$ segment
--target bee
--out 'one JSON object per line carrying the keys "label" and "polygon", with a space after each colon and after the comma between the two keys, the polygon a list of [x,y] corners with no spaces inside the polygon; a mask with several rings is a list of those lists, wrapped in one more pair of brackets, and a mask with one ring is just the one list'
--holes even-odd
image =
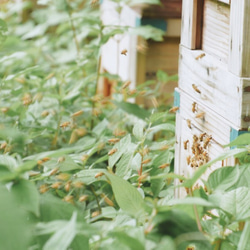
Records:
{"label": "bee", "polygon": [[51,159],[49,157],[45,157],[42,159],[37,161],[37,164],[40,165],[45,162],[49,161]]}
{"label": "bee", "polygon": [[59,168],[55,168],[50,172],[49,176],[50,176],[54,175],[58,172]]}
{"label": "bee", "polygon": [[212,138],[212,136],[208,136],[210,137],[206,137],[203,144],[203,147],[206,149]]}
{"label": "bee", "polygon": [[101,196],[104,200],[104,202],[110,206],[114,207],[114,205],[113,201],[108,198],[105,194],[101,194]]}
{"label": "bee", "polygon": [[46,184],[44,184],[39,187],[39,192],[42,194],[48,191],[49,189],[48,185]]}
{"label": "bee", "polygon": [[197,142],[198,140],[198,139],[197,135],[193,135],[193,142]]}
{"label": "bee", "polygon": [[170,166],[170,164],[168,163],[166,163],[161,165],[157,168],[161,169],[165,169],[165,168]]}
{"label": "bee", "polygon": [[190,129],[192,128],[191,125],[191,120],[189,119],[185,120],[187,121],[187,124]]}
{"label": "bee", "polygon": [[129,90],[128,94],[131,95],[135,94],[137,91],[136,89],[132,89],[134,90]]}
{"label": "bee", "polygon": [[126,89],[131,83],[131,81],[127,81],[122,85],[122,89]]}
{"label": "bee", "polygon": [[69,192],[71,185],[71,181],[68,181],[65,185],[64,189],[65,189],[66,192]]}
{"label": "bee", "polygon": [[250,116],[244,116],[243,120],[246,122],[250,122]]}
{"label": "bee", "polygon": [[63,184],[60,182],[56,182],[52,184],[51,187],[51,188],[56,189],[57,189]]}
{"label": "bee", "polygon": [[97,178],[103,176],[105,174],[102,172],[98,172],[100,173],[95,174],[95,178]]}
{"label": "bee", "polygon": [[70,174],[66,173],[61,173],[57,175],[56,178],[58,180],[65,181],[69,179],[70,178]]}
{"label": "bee", "polygon": [[187,140],[183,142],[184,148],[186,151],[187,149],[187,145],[189,142],[189,140]]}
{"label": "bee", "polygon": [[83,162],[87,160],[89,156],[88,154],[85,154],[81,156],[81,161],[83,161]]}
{"label": "bee", "polygon": [[113,134],[115,136],[122,136],[126,134],[126,131],[121,131],[123,130],[116,129]]}
{"label": "bee", "polygon": [[203,58],[206,54],[205,53],[201,53],[201,54],[194,58],[197,60]]}
{"label": "bee", "polygon": [[177,106],[172,107],[170,110],[169,108],[169,113],[174,113],[179,110],[179,107]]}
{"label": "bee", "polygon": [[152,160],[150,159],[149,158],[144,160],[140,163],[142,164],[146,164],[150,162]]}
{"label": "bee", "polygon": [[205,132],[201,134],[200,133],[199,140],[202,142],[205,136],[206,136],[206,132]]}
{"label": "bee", "polygon": [[23,102],[23,106],[24,105],[26,106],[32,103],[32,98],[30,94],[28,93],[27,93],[23,96],[22,100]]}
{"label": "bee", "polygon": [[194,113],[198,110],[196,108],[197,104],[198,103],[194,102],[192,104],[192,112]]}
{"label": "bee", "polygon": [[82,188],[84,185],[84,183],[79,181],[75,182],[73,184],[75,188]]}
{"label": "bee", "polygon": [[4,108],[1,108],[1,110],[4,114],[5,113],[10,109],[6,107],[2,107]]}
{"label": "bee", "polygon": [[76,112],[71,115],[71,117],[77,117],[81,115],[82,113],[83,115],[83,110],[80,110]]}
{"label": "bee", "polygon": [[45,80],[49,80],[51,78],[56,74],[54,73],[50,73],[49,75],[45,77]]}
{"label": "bee", "polygon": [[146,180],[146,178],[150,175],[147,173],[142,174],[140,177],[139,175],[138,181],[140,182]]}
{"label": "bee", "polygon": [[65,157],[62,156],[58,158],[57,163],[61,163],[65,161]]}
{"label": "bee", "polygon": [[0,146],[0,149],[5,149],[7,145],[7,142],[3,142]]}
{"label": "bee", "polygon": [[190,155],[186,157],[187,164],[189,165],[191,161],[191,156]]}
{"label": "bee", "polygon": [[121,52],[121,54],[126,56],[128,51],[126,50],[128,49],[123,49]]}
{"label": "bee", "polygon": [[114,149],[111,149],[108,153],[109,157],[110,156],[117,152],[117,148],[112,148]]}
{"label": "bee", "polygon": [[112,138],[108,140],[108,142],[114,144],[120,141],[120,138]]}
{"label": "bee", "polygon": [[61,128],[65,128],[69,126],[70,124],[70,122],[68,121],[66,122],[64,122],[61,124],[60,125]]}
{"label": "bee", "polygon": [[43,117],[47,117],[49,115],[49,111],[45,110],[41,113],[42,118]]}
{"label": "bee", "polygon": [[201,94],[201,92],[195,84],[192,84],[193,89],[198,93]]}
{"label": "bee", "polygon": [[94,217],[98,217],[96,216],[100,215],[100,211],[96,211],[91,214],[92,219]]}
{"label": "bee", "polygon": [[163,145],[160,149],[161,151],[169,149],[171,147],[168,145]]}
{"label": "bee", "polygon": [[64,197],[63,200],[64,201],[68,202],[69,203],[73,204],[73,197],[74,199],[73,195],[68,195]]}
{"label": "bee", "polygon": [[199,113],[194,117],[199,118],[204,118],[205,112],[201,112]]}
{"label": "bee", "polygon": [[78,201],[81,202],[83,202],[87,200],[88,199],[88,195],[82,195],[80,196]]}

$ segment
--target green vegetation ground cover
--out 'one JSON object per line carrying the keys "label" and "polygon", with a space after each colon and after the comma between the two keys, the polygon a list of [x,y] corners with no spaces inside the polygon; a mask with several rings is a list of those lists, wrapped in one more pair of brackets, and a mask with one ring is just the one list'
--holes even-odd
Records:
{"label": "green vegetation ground cover", "polygon": [[[41,0],[36,2],[24,1],[20,3],[9,1],[1,6],[0,27],[0,59],[1,63],[0,112],[0,195],[1,199],[0,214],[0,249],[9,250],[43,249],[47,250],[78,249],[223,249],[249,249],[250,228],[249,223],[249,143],[250,139],[248,134],[242,135],[232,143],[235,148],[226,152],[217,159],[200,167],[192,177],[188,179],[174,174],[174,115],[168,112],[169,108],[161,104],[156,108],[147,110],[136,104],[129,103],[128,98],[144,94],[146,98],[157,96],[160,84],[168,82],[172,77],[161,71],[157,75],[159,80],[139,85],[134,91],[128,90],[118,76],[105,75],[116,81],[115,91],[111,97],[105,97],[97,93],[97,84],[102,75],[98,73],[102,45],[117,34],[134,33],[148,38],[161,40],[162,32],[151,27],[133,29],[114,25],[104,26],[100,19],[99,4],[95,1],[55,1]],[[207,181],[203,181],[206,188],[194,188],[196,182],[213,162],[231,157],[238,156],[240,164],[233,167],[227,167],[214,171]],[[174,187],[173,183],[175,178],[183,179],[182,186],[190,190],[188,198],[178,200],[174,199]],[[118,14],[122,11],[124,3],[134,6],[138,1],[116,1]],[[149,87],[156,83],[155,91]]]}

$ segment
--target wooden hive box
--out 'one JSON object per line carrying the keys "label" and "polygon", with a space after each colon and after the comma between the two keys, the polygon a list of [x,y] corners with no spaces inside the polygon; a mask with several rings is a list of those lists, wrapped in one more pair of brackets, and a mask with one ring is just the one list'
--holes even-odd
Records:
{"label": "wooden hive box", "polygon": [[[241,133],[247,132],[250,122],[250,4],[250,0],[183,0],[181,40],[179,58],[179,80],[178,87],[175,94],[175,105],[179,106],[179,111],[176,117],[176,144],[175,173],[189,177],[197,168],[208,160],[215,158],[225,150],[223,146],[227,144],[234,139]],[[206,175],[214,169],[222,166],[234,164],[234,159],[227,159],[212,166]],[[183,196],[183,190],[179,189],[177,196]]]}

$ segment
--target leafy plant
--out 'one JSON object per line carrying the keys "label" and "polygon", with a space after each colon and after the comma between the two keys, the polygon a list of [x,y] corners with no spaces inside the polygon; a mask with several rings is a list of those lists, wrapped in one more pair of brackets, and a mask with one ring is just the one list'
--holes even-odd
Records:
{"label": "leafy plant", "polygon": [[[0,243],[4,249],[130,249],[213,249],[212,245],[217,249],[247,249],[249,238],[249,209],[248,198],[249,139],[247,134],[241,136],[229,145],[236,147],[198,169],[190,179],[174,174],[174,115],[166,111],[169,107],[162,106],[152,109],[148,109],[127,101],[128,97],[135,97],[146,89],[145,96],[151,96],[156,94],[159,84],[154,92],[149,86],[152,82],[139,85],[133,94],[118,76],[104,75],[116,81],[115,93],[110,97],[104,97],[96,91],[99,77],[100,49],[111,37],[128,32],[160,40],[162,33],[148,27],[133,30],[129,27],[106,26],[101,23],[98,2],[40,0],[36,3],[25,1],[21,4],[9,1],[3,5],[0,24],[1,60],[0,121],[0,196],[3,202],[0,211]],[[217,161],[232,156],[238,157],[241,164],[234,167],[226,167],[214,171],[204,183],[204,187],[195,188],[195,184],[210,165]],[[183,180],[181,186],[191,191],[185,199],[174,200],[174,188],[173,181],[176,177]],[[157,76],[159,82],[166,82],[173,78],[160,70]],[[118,14],[122,12],[123,2],[116,1]],[[125,3],[133,5],[143,1],[129,1]],[[142,2],[155,3],[147,0]]]}

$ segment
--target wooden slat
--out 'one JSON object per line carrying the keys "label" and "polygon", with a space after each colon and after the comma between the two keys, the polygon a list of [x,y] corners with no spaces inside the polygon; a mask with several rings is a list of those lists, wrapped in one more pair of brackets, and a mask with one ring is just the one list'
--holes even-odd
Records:
{"label": "wooden slat", "polygon": [[218,0],[218,2],[221,2],[226,4],[230,4],[231,2],[231,0]]}
{"label": "wooden slat", "polygon": [[186,47],[190,49],[195,49],[196,47],[196,29],[197,21],[196,23],[197,17],[197,1],[199,0],[183,0],[182,7],[182,19],[181,38],[181,44]]}
{"label": "wooden slat", "polygon": [[230,49],[229,66],[229,70],[235,74],[239,76],[250,77],[250,19],[250,0],[235,0],[231,2],[230,35]]}
{"label": "wooden slat", "polygon": [[[176,173],[187,177],[191,177],[193,175],[197,168],[191,168],[187,163],[186,158],[189,156],[193,157],[195,155],[192,153],[193,135],[199,136],[202,133],[206,132],[207,134],[212,136],[211,142],[206,150],[211,160],[217,157],[226,150],[222,145],[228,144],[230,141],[230,137],[231,127],[226,121],[211,110],[202,104],[198,104],[197,112],[205,112],[204,120],[199,118],[196,118],[194,113],[192,112],[191,107],[193,102],[198,102],[199,100],[191,97],[186,93],[180,90],[180,113],[177,114],[177,125],[178,129],[177,134],[177,140],[176,149],[178,153],[175,157],[179,157],[175,160],[176,166]],[[228,165],[229,166],[234,164],[234,159],[230,158],[222,161],[217,162],[210,167],[202,177],[203,179],[207,179],[207,178],[211,172],[220,167]],[[185,196],[185,190],[179,188],[177,193],[179,197]],[[184,141],[189,140],[186,151],[184,148]],[[187,123],[187,119],[190,119],[191,123],[191,127],[190,129]],[[202,182],[198,181],[198,185]],[[200,142],[202,147],[203,142]]]}
{"label": "wooden slat", "polygon": [[[243,126],[248,125],[242,122],[242,108],[245,104],[242,99],[242,87],[243,83],[241,78],[236,76],[227,70],[226,65],[207,53],[201,50],[190,50],[180,45],[179,77],[179,88],[190,94],[192,96],[199,99],[199,101],[211,109],[224,118],[234,126],[244,128]],[[191,85],[195,84],[201,92],[201,94],[197,93]],[[245,85],[249,87],[249,79],[245,81]]]}
{"label": "wooden slat", "polygon": [[223,62],[228,63],[229,50],[230,26],[230,10],[229,5],[212,0],[205,0],[204,7],[204,13],[203,24],[204,22],[203,31],[203,36],[202,49],[206,52],[208,52]]}

